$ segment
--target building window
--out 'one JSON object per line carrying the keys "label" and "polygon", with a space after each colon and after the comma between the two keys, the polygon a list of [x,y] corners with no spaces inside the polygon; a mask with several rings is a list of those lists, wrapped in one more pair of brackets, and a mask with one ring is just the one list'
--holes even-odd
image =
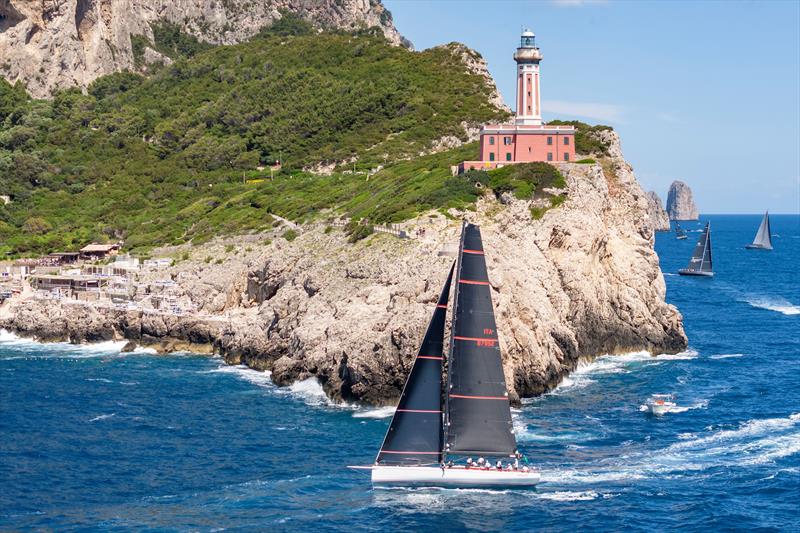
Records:
{"label": "building window", "polygon": [[495,155],[494,153],[490,153],[489,155],[489,159],[490,161],[494,161],[495,159]]}
{"label": "building window", "polygon": [[509,152],[507,152],[506,155],[506,161],[511,161],[512,159],[512,154]]}
{"label": "building window", "polygon": [[503,140],[504,145],[511,145],[512,143],[512,137],[508,136],[505,136]]}
{"label": "building window", "polygon": [[569,137],[564,137],[563,140],[564,142],[562,143],[566,146],[570,145],[569,144]]}
{"label": "building window", "polygon": [[549,136],[547,138],[547,145],[552,145],[553,143],[553,138]]}
{"label": "building window", "polygon": [[489,143],[490,145],[494,145],[495,144],[495,140],[494,137],[489,137]]}
{"label": "building window", "polygon": [[547,157],[547,161],[553,161],[553,154],[552,152],[548,152]]}
{"label": "building window", "polygon": [[527,94],[528,97],[531,97],[531,91],[528,91]]}
{"label": "building window", "polygon": [[531,111],[531,106],[528,106],[527,109],[528,113],[532,112]]}
{"label": "building window", "polygon": [[569,161],[569,153],[565,153],[563,154],[564,156],[564,161]]}
{"label": "building window", "polygon": [[532,151],[532,149],[529,145],[528,150],[530,154]]}

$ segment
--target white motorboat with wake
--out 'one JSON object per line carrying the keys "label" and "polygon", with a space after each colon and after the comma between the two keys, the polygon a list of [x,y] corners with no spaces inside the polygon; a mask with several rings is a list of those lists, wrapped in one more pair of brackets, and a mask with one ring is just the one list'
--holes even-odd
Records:
{"label": "white motorboat with wake", "polygon": [[662,416],[677,407],[677,405],[674,400],[674,395],[670,394],[653,394],[646,402],[647,411],[656,416]]}

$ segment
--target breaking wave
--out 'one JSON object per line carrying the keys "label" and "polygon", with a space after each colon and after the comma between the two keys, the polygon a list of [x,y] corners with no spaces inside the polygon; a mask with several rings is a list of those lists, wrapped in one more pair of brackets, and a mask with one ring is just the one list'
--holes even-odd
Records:
{"label": "breaking wave", "polygon": [[360,409],[353,413],[353,418],[360,418],[381,419],[390,417],[394,414],[396,407],[390,406],[383,407]]}
{"label": "breaking wave", "polygon": [[557,395],[583,388],[596,382],[593,377],[611,374],[629,373],[637,366],[655,364],[659,364],[664,361],[688,360],[695,359],[699,353],[691,348],[685,351],[675,354],[661,354],[653,357],[649,352],[643,351],[619,355],[605,355],[598,357],[591,362],[581,361],[575,370],[563,379],[560,384],[547,394],[552,395]]}

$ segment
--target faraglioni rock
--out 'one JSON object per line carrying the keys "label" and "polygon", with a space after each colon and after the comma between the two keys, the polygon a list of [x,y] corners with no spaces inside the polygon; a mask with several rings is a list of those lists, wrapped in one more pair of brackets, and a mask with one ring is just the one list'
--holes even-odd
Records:
{"label": "faraglioni rock", "polygon": [[269,371],[279,386],[314,377],[332,399],[393,405],[400,393],[453,258],[439,252],[456,249],[462,217],[481,225],[506,375],[512,399],[537,395],[553,388],[582,362],[600,355],[645,350],[654,354],[679,352],[688,346],[679,311],[665,302],[665,284],[654,249],[647,197],[622,155],[616,131],[597,133],[610,148],[608,165],[557,163],[566,180],[566,201],[537,220],[531,216],[531,201],[508,197],[503,204],[489,194],[478,201],[475,211],[451,212],[456,221],[433,211],[403,224],[412,240],[379,233],[351,245],[343,232],[320,225],[301,226],[293,242],[277,238],[246,255],[228,253],[224,264],[207,263],[198,258],[225,253],[223,241],[158,275],[175,281],[174,298],[199,310],[196,314],[174,315],[17,297],[3,304],[0,326],[44,340],[96,341],[127,338],[161,351],[186,350],[219,352],[227,362]]}
{"label": "faraglioni rock", "polygon": [[647,192],[648,208],[648,213],[651,225],[654,231],[670,231],[670,220],[668,215],[664,208],[661,200],[657,193],[653,191]]}
{"label": "faraglioni rock", "polygon": [[666,210],[670,220],[699,220],[699,212],[694,202],[692,192],[688,185],[681,181],[675,180],[671,185],[667,197]]}
{"label": "faraglioni rock", "polygon": [[[215,44],[234,44],[246,40],[281,17],[284,12],[294,13],[320,27],[349,30],[374,27],[379,29],[391,43],[410,45],[394,27],[390,12],[377,0],[52,0],[0,0],[0,74],[11,83],[21,81],[33,97],[48,98],[53,90],[71,87],[86,87],[98,77],[118,71],[138,69],[133,50],[132,38],[139,36],[154,43],[153,24],[167,21],[203,41]],[[145,63],[170,63],[169,59],[150,47],[145,47],[143,57]]]}

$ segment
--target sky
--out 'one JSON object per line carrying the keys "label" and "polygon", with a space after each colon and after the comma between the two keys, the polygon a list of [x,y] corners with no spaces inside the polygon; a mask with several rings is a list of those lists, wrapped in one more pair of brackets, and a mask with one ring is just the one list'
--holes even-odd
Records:
{"label": "sky", "polygon": [[621,134],[623,152],[646,190],[655,190],[664,201],[671,181],[680,179],[690,185],[701,213],[800,213],[800,0],[722,2],[578,0],[383,0],[384,5],[391,10],[396,27],[419,50],[457,40],[480,52],[507,103],[513,103],[515,66],[512,57],[522,26],[531,27],[543,54],[541,91],[544,119],[574,119],[611,125]]}

